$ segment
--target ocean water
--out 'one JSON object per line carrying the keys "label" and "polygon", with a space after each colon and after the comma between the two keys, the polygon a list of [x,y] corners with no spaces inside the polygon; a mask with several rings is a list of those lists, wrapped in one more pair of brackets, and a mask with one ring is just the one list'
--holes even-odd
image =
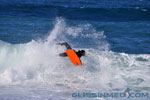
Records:
{"label": "ocean water", "polygon": [[[148,0],[88,0],[29,0],[1,0],[0,3],[0,100],[92,100],[138,100],[150,100],[149,98],[76,98],[72,97],[72,93],[93,92],[112,93],[123,92],[129,87],[133,92],[150,93],[150,19],[150,1]],[[56,43],[66,41],[76,50],[84,49],[86,51],[86,55],[80,59],[84,65],[81,67],[72,65],[68,58],[63,58],[58,56],[59,53],[64,52],[65,47],[56,45]]]}

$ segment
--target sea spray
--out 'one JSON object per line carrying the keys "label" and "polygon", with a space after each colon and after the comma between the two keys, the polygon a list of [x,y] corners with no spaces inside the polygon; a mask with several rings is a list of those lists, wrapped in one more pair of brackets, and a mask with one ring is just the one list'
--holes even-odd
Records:
{"label": "sea spray", "polygon": [[[149,91],[143,87],[148,87],[150,79],[149,78],[149,70],[150,55],[147,54],[143,55],[138,55],[122,53],[116,53],[109,50],[108,43],[103,40],[105,40],[106,37],[104,32],[101,33],[96,31],[93,26],[89,25],[85,25],[69,26],[66,21],[62,18],[57,18],[54,25],[54,30],[50,31],[50,35],[44,40],[37,41],[33,40],[30,42],[22,44],[12,44],[4,42],[1,42],[0,55],[1,55],[0,72],[0,80],[1,78],[0,84],[3,85],[26,85],[24,86],[39,84],[39,82],[42,87],[44,85],[50,89],[63,91],[65,89],[70,91],[75,90],[92,90],[97,91],[95,90],[107,91],[122,90],[126,87],[138,88],[140,90],[145,91]],[[95,49],[89,46],[88,48],[73,48],[77,50],[82,49],[86,50],[86,56],[81,58],[83,65],[82,67],[76,67],[71,63],[67,57],[63,58],[58,56],[59,53],[64,52],[65,47],[59,46],[55,44],[60,41],[58,39],[69,41],[72,47],[75,47],[74,43],[66,36],[72,37],[75,39],[79,38],[81,33],[81,37],[85,37],[91,40],[99,40],[97,46],[100,46],[106,49]],[[93,37],[90,36],[92,31],[96,34],[100,34]],[[88,32],[89,30],[89,35],[85,34],[84,36],[84,32]],[[69,32],[75,32],[77,35],[72,34]],[[100,44],[101,42],[105,42],[105,43]],[[144,60],[139,59],[145,59]]]}

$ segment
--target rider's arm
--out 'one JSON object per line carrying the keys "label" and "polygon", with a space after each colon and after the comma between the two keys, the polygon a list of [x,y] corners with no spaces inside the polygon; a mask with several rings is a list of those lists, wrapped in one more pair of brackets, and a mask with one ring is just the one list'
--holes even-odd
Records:
{"label": "rider's arm", "polygon": [[58,45],[65,45],[67,49],[72,49],[70,45],[66,42],[62,42],[64,43],[58,43]]}

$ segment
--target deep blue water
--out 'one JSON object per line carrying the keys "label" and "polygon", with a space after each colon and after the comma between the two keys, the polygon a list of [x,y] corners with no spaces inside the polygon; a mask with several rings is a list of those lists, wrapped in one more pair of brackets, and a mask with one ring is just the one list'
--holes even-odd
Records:
{"label": "deep blue water", "polygon": [[[139,93],[145,92],[150,94],[150,27],[150,0],[0,0],[0,100],[75,100],[81,98],[72,98],[72,92],[88,92],[117,93],[123,93],[127,88],[131,89],[128,93],[141,92]],[[67,57],[59,57],[58,54],[64,52],[65,47],[63,46],[56,45],[57,42],[61,42],[66,40],[74,50],[84,49],[86,52],[85,56],[80,59],[83,65],[81,66],[74,66]],[[147,98],[132,98],[130,99],[146,100],[150,100]],[[120,100],[120,98],[109,98],[111,100]],[[82,98],[82,100],[89,100],[92,98]],[[131,98],[127,97],[122,99],[128,100]]]}
{"label": "deep blue water", "polygon": [[[71,1],[65,0],[61,1],[57,0],[43,0],[39,1],[39,0],[35,1],[31,0],[15,0],[11,1],[5,0],[1,0],[0,7],[0,40],[14,44],[25,43],[29,42],[32,40],[44,39],[48,36],[50,31],[54,28],[55,24],[54,23],[57,17],[61,17],[66,21],[67,25],[71,27],[89,24],[92,26],[91,29],[94,29],[98,32],[104,31],[104,35],[106,36],[105,40],[109,43],[111,51],[117,52],[122,52],[134,54],[149,54],[150,52],[150,2],[147,0],[124,0],[126,1],[120,0],[107,0],[103,1],[93,0],[89,0],[85,1],[81,0],[73,1],[75,0],[69,0]],[[68,38],[68,41],[74,43],[78,47],[93,48],[99,46],[94,42],[99,40],[99,38],[90,40],[90,38],[84,38],[79,36],[75,38]],[[88,31],[89,29],[81,33],[86,34],[94,34]]]}

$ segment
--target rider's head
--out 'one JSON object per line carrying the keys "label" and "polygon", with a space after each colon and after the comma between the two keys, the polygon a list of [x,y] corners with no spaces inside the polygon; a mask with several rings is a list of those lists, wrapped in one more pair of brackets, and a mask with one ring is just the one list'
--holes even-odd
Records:
{"label": "rider's head", "polygon": [[81,50],[82,57],[83,56],[85,56],[85,50]]}

